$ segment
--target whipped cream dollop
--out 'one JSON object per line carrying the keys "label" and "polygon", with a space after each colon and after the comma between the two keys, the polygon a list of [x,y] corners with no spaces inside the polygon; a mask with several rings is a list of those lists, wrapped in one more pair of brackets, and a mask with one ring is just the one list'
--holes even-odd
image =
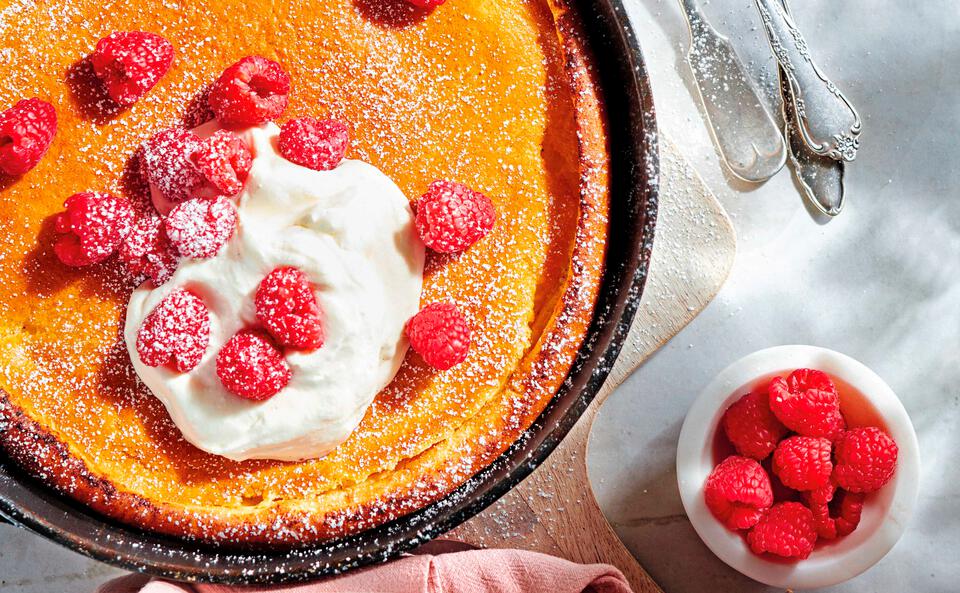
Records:
{"label": "whipped cream dollop", "polygon": [[[402,191],[380,170],[362,161],[346,160],[331,171],[315,171],[287,161],[276,150],[278,126],[269,124],[247,131],[255,158],[244,189],[237,199],[238,223],[234,236],[210,259],[184,259],[170,280],[157,288],[149,281],[132,293],[127,312],[124,337],[136,372],[166,408],[187,441],[205,451],[235,460],[258,459],[297,460],[321,457],[343,442],[359,423],[377,393],[391,381],[401,364],[407,348],[402,327],[419,309],[425,250],[415,231],[412,212]],[[257,326],[253,297],[262,278],[281,265],[298,267],[309,278],[324,314],[325,344],[312,352],[289,350],[284,354],[292,372],[288,385],[267,401],[253,402],[227,392],[216,375],[216,357],[222,346],[239,330]],[[210,343],[200,364],[189,373],[143,365],[136,350],[137,333],[147,315],[172,291],[186,289],[201,297],[211,313]]]}

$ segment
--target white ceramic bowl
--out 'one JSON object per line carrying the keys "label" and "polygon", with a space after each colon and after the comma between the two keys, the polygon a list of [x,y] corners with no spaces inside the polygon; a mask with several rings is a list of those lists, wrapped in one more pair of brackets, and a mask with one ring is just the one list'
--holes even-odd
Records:
{"label": "white ceramic bowl", "polygon": [[[770,348],[753,353],[735,362],[719,374],[702,392],[689,410],[680,433],[677,456],[677,474],[682,503],[695,530],[708,547],[723,561],[740,572],[756,580],[776,587],[802,589],[831,586],[846,581],[873,566],[893,547],[902,534],[916,504],[920,471],[919,448],[915,431],[903,405],[888,385],[876,374],[861,363],[845,355],[819,347],[795,345]],[[741,535],[728,529],[713,517],[705,503],[703,489],[706,480],[714,465],[714,445],[721,418],[727,407],[748,391],[758,379],[780,372],[787,373],[797,368],[816,368],[842,380],[858,391],[872,404],[899,448],[897,469],[893,479],[880,490],[867,496],[860,525],[852,534],[817,547],[809,558],[791,563],[772,561],[753,554]]]}

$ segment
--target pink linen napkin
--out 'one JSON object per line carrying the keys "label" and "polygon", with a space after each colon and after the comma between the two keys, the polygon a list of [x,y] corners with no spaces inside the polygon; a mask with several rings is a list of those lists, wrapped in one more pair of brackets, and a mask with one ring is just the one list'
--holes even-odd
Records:
{"label": "pink linen napkin", "polygon": [[601,564],[583,565],[540,553],[512,550],[489,549],[457,552],[435,555],[406,556],[383,565],[359,570],[314,583],[279,587],[231,587],[219,585],[187,584],[156,580],[140,575],[132,575],[108,582],[99,589],[97,593],[632,593],[630,588],[621,572],[612,566]]}

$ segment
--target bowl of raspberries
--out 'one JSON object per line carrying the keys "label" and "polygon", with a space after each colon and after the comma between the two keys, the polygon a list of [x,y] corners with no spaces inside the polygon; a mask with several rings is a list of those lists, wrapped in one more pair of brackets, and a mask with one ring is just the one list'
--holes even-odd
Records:
{"label": "bowl of raspberries", "polygon": [[803,589],[836,585],[858,575],[878,562],[900,539],[916,503],[920,471],[919,448],[914,428],[900,400],[883,380],[863,364],[843,354],[814,346],[781,346],[755,352],[730,365],[709,384],[692,405],[681,430],[677,456],[678,483],[684,508],[697,534],[721,560],[752,579],[777,587]]}

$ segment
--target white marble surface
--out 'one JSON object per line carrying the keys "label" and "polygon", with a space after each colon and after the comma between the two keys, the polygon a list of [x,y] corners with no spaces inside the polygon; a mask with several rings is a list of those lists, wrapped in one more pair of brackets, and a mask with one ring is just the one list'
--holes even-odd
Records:
{"label": "white marble surface", "polygon": [[[823,225],[806,212],[786,170],[759,188],[731,182],[722,172],[700,116],[681,59],[688,40],[675,0],[627,0],[650,66],[661,128],[681,147],[732,215],[741,246],[731,279],[713,304],[610,397],[594,427],[589,461],[592,480],[604,510],[629,547],[667,591],[765,591],[716,560],[696,536],[682,513],[673,470],[676,441],[683,415],[696,394],[722,367],[745,353],[775,344],[808,343],[834,348],[862,360],[884,377],[901,396],[919,432],[924,466],[919,509],[905,537],[881,564],[833,592],[943,592],[960,590],[960,566],[949,558],[960,550],[960,469],[953,457],[960,442],[960,284],[960,169],[952,156],[960,134],[960,8],[955,0],[932,0],[923,3],[864,0],[809,0],[793,3],[797,18],[825,69],[858,105],[865,120],[864,144],[856,163],[847,172],[849,206],[841,218]],[[90,590],[116,571],[13,528],[0,525],[0,592],[36,593]],[[714,0],[705,7],[717,26],[731,36],[743,54],[770,77],[772,64],[750,0]]]}
{"label": "white marble surface", "polygon": [[[830,590],[840,592],[960,591],[960,567],[954,559],[960,548],[960,468],[955,461],[960,405],[960,170],[953,157],[960,132],[960,34],[960,4],[953,0],[914,3],[868,0],[810,0],[792,3],[798,21],[826,72],[851,96],[864,118],[863,148],[847,174],[848,206],[839,219],[821,225],[806,212],[786,170],[759,188],[730,183],[723,174],[692,96],[687,71],[680,62],[689,39],[676,0],[627,0],[651,70],[660,128],[678,143],[731,214],[739,237],[739,253],[729,282],[704,313],[637,371],[605,404],[593,428],[589,459],[592,481],[604,511],[628,546],[666,591],[752,592],[769,590],[720,563],[700,541],[684,515],[677,490],[674,464],[677,436],[687,407],[715,373],[743,354],[773,345],[800,342],[828,347],[858,358],[887,380],[903,400],[919,434],[923,467],[919,508],[905,536],[885,559],[860,577]],[[713,0],[705,8],[717,27],[730,35],[744,55],[772,75],[772,61],[751,0]]]}

